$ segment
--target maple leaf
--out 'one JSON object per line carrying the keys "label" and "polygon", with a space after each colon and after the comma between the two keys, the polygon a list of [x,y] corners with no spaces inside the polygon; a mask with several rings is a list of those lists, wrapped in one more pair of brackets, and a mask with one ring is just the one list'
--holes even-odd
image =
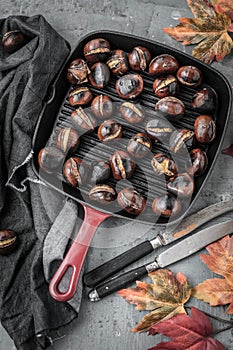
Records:
{"label": "maple leaf", "polygon": [[210,255],[200,254],[201,259],[208,267],[211,270],[217,274],[222,275],[225,279],[219,278],[207,279],[207,280],[199,284],[192,289],[192,295],[196,298],[208,302],[211,306],[222,305],[230,304],[226,312],[229,314],[233,314],[233,237],[227,236],[218,241],[207,246],[206,248]]}
{"label": "maple leaf", "polygon": [[231,19],[224,13],[217,13],[212,5],[206,0],[186,0],[195,18],[179,18],[180,24],[173,28],[163,28],[163,31],[179,41],[183,42],[183,45],[198,44],[193,51],[192,55],[208,64],[210,64],[215,58],[218,62],[226,56],[226,55],[230,53],[233,46],[233,42],[228,32],[232,30],[232,26]]}
{"label": "maple leaf", "polygon": [[233,4],[232,0],[215,0],[213,4],[215,8],[216,12],[221,13],[219,14],[225,13],[233,22]]}
{"label": "maple leaf", "polygon": [[154,335],[160,333],[172,339],[172,342],[163,342],[158,344],[154,347],[148,350],[186,350],[190,349],[195,350],[201,350],[205,349],[212,350],[225,350],[224,346],[217,340],[210,337],[213,330],[212,325],[208,317],[202,312],[193,307],[191,308],[192,318],[185,314],[179,314],[167,320],[161,322],[151,328],[149,334]]}
{"label": "maple leaf", "polygon": [[184,304],[189,300],[191,293],[191,289],[185,276],[181,273],[177,273],[176,277],[170,270],[162,269],[149,274],[154,283],[155,284],[149,284],[145,282],[136,281],[137,287],[135,288],[122,289],[117,293],[130,303],[136,305],[136,310],[148,310],[152,312],[143,317],[139,324],[130,331],[135,332],[144,332],[149,330],[151,326],[161,321],[180,313],[185,313]]}

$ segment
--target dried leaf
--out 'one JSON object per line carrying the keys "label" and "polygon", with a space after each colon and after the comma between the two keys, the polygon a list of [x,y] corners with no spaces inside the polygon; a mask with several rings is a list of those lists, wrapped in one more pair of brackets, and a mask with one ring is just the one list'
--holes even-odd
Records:
{"label": "dried leaf", "polygon": [[161,321],[180,313],[185,313],[184,304],[189,300],[191,293],[191,289],[186,278],[182,273],[178,273],[176,276],[169,270],[161,269],[149,274],[154,283],[155,284],[149,284],[145,282],[136,281],[137,287],[120,290],[118,294],[124,298],[128,302],[135,305],[137,310],[147,310],[152,311],[144,317],[136,327],[131,330],[133,332],[144,332],[149,330],[151,326]]}
{"label": "dried leaf", "polygon": [[209,279],[198,285],[192,289],[192,295],[196,298],[208,302],[211,306],[231,304],[226,311],[229,315],[233,313],[233,237],[226,236],[217,242],[213,243],[206,247],[206,248],[210,255],[202,254],[200,256],[202,260],[208,267],[211,270],[217,274],[222,275],[225,279],[217,278]]}
{"label": "dried leaf", "polygon": [[233,143],[231,146],[223,150],[222,149],[222,153],[228,155],[233,156]]}
{"label": "dried leaf", "polygon": [[150,334],[154,335],[160,333],[172,339],[172,342],[163,342],[158,344],[154,347],[148,350],[186,350],[190,349],[195,350],[201,350],[205,349],[212,350],[225,350],[224,346],[217,340],[210,337],[213,330],[212,325],[208,317],[202,312],[192,306],[191,310],[192,318],[187,315],[183,314],[176,315],[168,320],[163,321],[156,325],[151,328]]}
{"label": "dried leaf", "polygon": [[198,44],[191,54],[209,65],[215,58],[218,62],[226,56],[226,55],[230,53],[233,46],[233,42],[228,33],[228,28],[231,29],[231,19],[226,14],[222,13],[221,14],[217,13],[212,5],[207,0],[186,0],[195,18],[179,18],[180,24],[173,28],[163,28],[163,31],[178,41],[183,42],[183,45]]}
{"label": "dried leaf", "polygon": [[225,13],[233,22],[233,4],[232,0],[218,0],[214,2],[216,12],[218,12],[220,14]]}

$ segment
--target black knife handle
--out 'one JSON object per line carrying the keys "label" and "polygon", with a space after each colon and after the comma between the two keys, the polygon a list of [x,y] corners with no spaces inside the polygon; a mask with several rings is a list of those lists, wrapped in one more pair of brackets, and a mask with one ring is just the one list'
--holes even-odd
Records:
{"label": "black knife handle", "polygon": [[87,286],[92,288],[96,286],[101,282],[121,270],[125,267],[136,261],[150,253],[154,250],[149,240],[142,243],[119,255],[96,268],[86,273],[83,277],[83,281]]}
{"label": "black knife handle", "polygon": [[[92,301],[96,301],[121,289],[126,287],[133,282],[148,273],[146,268],[145,265],[142,266],[115,277],[96,287],[96,289],[89,292],[89,299]],[[98,296],[97,298],[92,296],[94,295]]]}

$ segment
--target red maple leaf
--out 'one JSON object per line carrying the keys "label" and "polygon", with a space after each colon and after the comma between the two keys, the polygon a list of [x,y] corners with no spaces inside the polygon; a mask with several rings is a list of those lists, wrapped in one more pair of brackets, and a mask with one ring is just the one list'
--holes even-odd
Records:
{"label": "red maple leaf", "polygon": [[163,342],[158,344],[154,347],[149,350],[193,350],[225,350],[224,346],[217,340],[210,337],[213,330],[212,325],[208,317],[202,312],[193,307],[191,308],[192,318],[185,314],[180,314],[176,315],[169,319],[161,322],[151,327],[149,334],[154,335],[160,333],[170,338],[172,338],[172,342]]}

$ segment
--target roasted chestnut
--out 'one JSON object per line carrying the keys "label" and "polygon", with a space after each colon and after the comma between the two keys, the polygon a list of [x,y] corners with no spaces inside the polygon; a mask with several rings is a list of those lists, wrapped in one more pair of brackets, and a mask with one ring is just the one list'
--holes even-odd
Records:
{"label": "roasted chestnut", "polygon": [[110,58],[108,59],[107,64],[109,68],[112,72],[113,74],[118,75],[118,74],[121,75],[125,74],[128,70],[128,60],[127,55],[123,50],[119,50],[120,49],[113,51],[113,52]]}
{"label": "roasted chestnut", "polygon": [[90,41],[84,46],[84,55],[87,61],[93,63],[100,61],[105,61],[111,53],[110,46],[109,42],[105,39],[101,38],[97,38]]}
{"label": "roasted chestnut", "polygon": [[63,169],[63,174],[67,182],[73,187],[77,187],[77,186],[82,184],[86,181],[87,177],[87,167],[84,161],[77,157],[70,157],[65,163]]}
{"label": "roasted chestnut", "polygon": [[48,147],[42,148],[39,153],[38,156],[38,163],[41,169],[42,168],[45,172],[49,173],[52,173],[57,170],[61,167],[64,160],[64,153],[59,149],[55,147],[49,146]]}
{"label": "roasted chestnut", "polygon": [[152,209],[156,214],[165,218],[169,218],[176,215],[180,212],[181,208],[181,204],[179,200],[173,195],[170,193],[166,193],[165,195],[159,196],[155,198],[152,204]]}
{"label": "roasted chestnut", "polygon": [[66,153],[69,151],[74,151],[78,146],[80,141],[79,140],[79,136],[77,132],[73,129],[69,127],[65,127],[60,129],[56,136],[56,146],[60,149],[65,153]]}
{"label": "roasted chestnut", "polygon": [[67,71],[67,80],[72,84],[79,84],[87,82],[88,80],[87,78],[90,71],[88,67],[86,62],[80,58],[73,60],[70,64]]}
{"label": "roasted chestnut", "polygon": [[133,70],[138,71],[142,71],[146,70],[148,66],[151,59],[151,55],[148,49],[144,47],[140,46],[135,46],[132,51],[129,55],[128,57],[130,66]]}
{"label": "roasted chestnut", "polygon": [[138,158],[142,158],[147,156],[149,151],[152,149],[152,144],[150,138],[146,135],[142,133],[138,133],[130,139],[127,146],[127,150],[133,157]]}
{"label": "roasted chestnut", "polygon": [[145,111],[142,105],[139,104],[141,103],[123,102],[120,107],[120,110],[121,114],[126,121],[133,124],[134,123],[138,123],[142,121],[145,117]]}
{"label": "roasted chestnut", "polygon": [[194,189],[194,182],[192,178],[186,173],[182,173],[184,174],[178,174],[168,180],[167,187],[169,191],[173,193],[177,196],[184,197],[188,197],[192,196]]}
{"label": "roasted chestnut", "polygon": [[89,103],[92,99],[93,98],[92,93],[89,88],[85,87],[78,87],[70,92],[69,97],[69,102],[71,106],[85,105]]}
{"label": "roasted chestnut", "polygon": [[74,110],[71,114],[72,124],[73,122],[74,127],[83,129],[87,131],[93,131],[97,125],[96,119],[88,112],[86,111],[81,107],[77,108],[79,109]]}
{"label": "roasted chestnut", "polygon": [[186,129],[182,129],[180,130],[175,130],[171,135],[169,145],[170,143],[170,150],[174,153],[176,153],[180,151],[186,150],[192,147],[194,142],[194,132],[190,130]]}
{"label": "roasted chestnut", "polygon": [[185,106],[183,102],[177,98],[176,97],[168,96],[169,97],[165,97],[158,101],[155,106],[155,110],[160,112],[165,117],[169,120],[172,121],[176,121],[178,120],[184,115],[185,111]]}
{"label": "roasted chestnut", "polygon": [[193,66],[181,66],[177,72],[177,78],[181,84],[192,87],[196,87],[200,85],[202,82],[203,77],[202,73],[197,67]]}
{"label": "roasted chestnut", "polygon": [[151,161],[152,168],[154,172],[158,175],[164,175],[167,177],[171,177],[177,174],[178,172],[178,170],[176,164],[173,160],[169,158],[165,155],[161,153],[156,153],[158,154],[155,154]]}
{"label": "roasted chestnut", "polygon": [[113,177],[117,180],[126,179],[130,178],[133,174],[135,166],[135,164],[128,153],[124,151],[115,151],[111,157],[110,158],[110,163],[112,171]]}
{"label": "roasted chestnut", "polygon": [[208,159],[206,153],[202,150],[198,148],[194,148],[196,149],[192,149],[190,153],[190,159],[186,164],[186,170],[190,175],[194,176],[198,176],[202,175],[205,171],[207,167],[208,163]]}
{"label": "roasted chestnut", "polygon": [[167,120],[159,118],[153,118],[146,123],[145,129],[148,135],[156,141],[158,141],[162,142],[168,140],[169,140],[171,133],[172,135],[173,130],[172,126],[170,124]]}
{"label": "roasted chestnut", "polygon": [[119,206],[120,206],[127,212],[132,215],[139,215],[145,208],[146,204],[146,200],[144,196],[139,193],[136,189],[133,189],[129,187],[122,189],[118,194],[117,199]]}
{"label": "roasted chestnut", "polygon": [[14,231],[10,230],[1,230],[0,233],[0,255],[6,255],[11,253],[14,249],[17,243],[17,235]]}
{"label": "roasted chestnut", "polygon": [[149,69],[149,73],[154,76],[157,76],[167,74],[172,74],[176,72],[179,66],[178,62],[175,57],[172,56],[168,54],[163,54],[158,56],[157,56],[150,62]]}
{"label": "roasted chestnut", "polygon": [[131,99],[136,97],[140,95],[143,90],[144,86],[144,83],[142,77],[138,74],[129,74],[119,78],[116,82],[116,90],[120,97],[127,99]]}
{"label": "roasted chestnut", "polygon": [[89,198],[102,204],[108,204],[116,199],[117,195],[116,191],[111,185],[105,184],[97,184],[90,190],[89,194]]}
{"label": "roasted chestnut", "polygon": [[208,86],[209,87],[205,87],[197,92],[192,98],[192,100],[191,104],[192,108],[196,109],[201,112],[204,113],[212,113],[216,110],[217,104],[217,97],[216,93],[212,88]]}
{"label": "roasted chestnut", "polygon": [[109,179],[111,171],[111,169],[109,163],[105,161],[101,161],[93,161],[91,165],[90,175],[89,180],[91,183],[98,183],[106,180]]}
{"label": "roasted chestnut", "polygon": [[213,141],[215,139],[216,135],[216,125],[212,117],[208,115],[201,115],[197,117],[194,124],[194,131],[196,140],[201,143],[209,143]]}
{"label": "roasted chestnut", "polygon": [[153,88],[154,92],[157,97],[162,98],[169,96],[173,96],[177,94],[179,90],[179,85],[177,80],[174,76],[170,75],[166,75],[168,76],[162,76],[158,78],[156,78],[153,84]]}
{"label": "roasted chestnut", "polygon": [[102,119],[108,118],[112,115],[113,111],[113,104],[110,97],[106,95],[102,95],[102,94],[100,95],[95,97],[93,101],[92,100],[91,108],[93,113],[97,118]]}
{"label": "roasted chestnut", "polygon": [[8,32],[3,35],[2,42],[4,49],[7,53],[11,53],[15,52],[28,42],[28,37],[23,33],[19,30],[14,30]]}
{"label": "roasted chestnut", "polygon": [[104,142],[109,141],[119,138],[122,136],[122,125],[111,119],[105,121],[99,126],[98,131],[98,136],[99,140]]}
{"label": "roasted chestnut", "polygon": [[110,71],[108,67],[105,63],[97,62],[91,68],[91,72],[89,75],[89,80],[93,87],[98,88],[103,88],[110,83]]}

